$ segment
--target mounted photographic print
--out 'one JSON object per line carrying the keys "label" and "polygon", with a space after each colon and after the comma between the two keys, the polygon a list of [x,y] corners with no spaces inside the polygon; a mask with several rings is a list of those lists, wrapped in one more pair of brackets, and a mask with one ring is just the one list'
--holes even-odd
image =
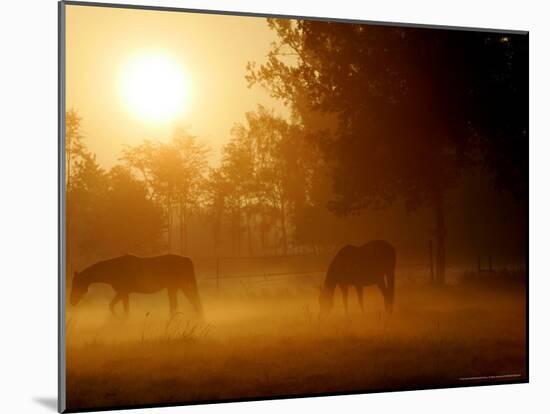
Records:
{"label": "mounted photographic print", "polygon": [[337,20],[328,18],[276,16],[66,1],[59,3],[60,240],[59,411],[82,411],[528,382],[528,173],[529,167],[528,32]]}

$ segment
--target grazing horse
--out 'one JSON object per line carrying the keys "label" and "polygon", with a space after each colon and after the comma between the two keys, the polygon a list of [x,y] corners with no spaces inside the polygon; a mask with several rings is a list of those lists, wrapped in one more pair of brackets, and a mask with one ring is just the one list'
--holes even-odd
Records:
{"label": "grazing horse", "polygon": [[158,292],[167,288],[169,303],[170,313],[175,314],[177,307],[177,290],[181,289],[195,309],[198,315],[202,317],[202,307],[196,282],[193,263],[190,258],[176,255],[165,255],[153,257],[139,257],[131,255],[126,255],[96,263],[80,272],[75,272],[70,297],[70,302],[73,306],[77,305],[87,292],[90,285],[94,283],[103,283],[111,285],[117,294],[108,306],[114,315],[114,306],[122,300],[125,313],[129,314],[129,293],[142,293],[149,294]]}
{"label": "grazing horse", "polygon": [[319,299],[321,315],[327,314],[332,309],[334,292],[337,285],[341,289],[344,307],[347,315],[348,309],[348,286],[353,286],[357,289],[358,301],[363,312],[363,286],[377,285],[381,291],[384,298],[386,311],[392,313],[394,296],[394,276],[396,260],[396,255],[394,247],[386,241],[375,240],[358,247],[347,245],[339,250],[329,266]]}

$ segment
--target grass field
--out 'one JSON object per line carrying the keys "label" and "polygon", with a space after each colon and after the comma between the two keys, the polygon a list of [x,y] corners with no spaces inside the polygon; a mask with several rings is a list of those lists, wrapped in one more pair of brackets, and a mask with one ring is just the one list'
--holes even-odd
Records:
{"label": "grass field", "polygon": [[396,308],[392,315],[383,314],[383,300],[375,288],[365,290],[366,310],[361,315],[353,290],[350,294],[350,315],[343,315],[339,296],[335,300],[336,308],[326,320],[318,320],[317,292],[315,286],[284,286],[245,289],[239,293],[204,291],[205,321],[197,321],[186,303],[182,303],[181,312],[168,320],[166,299],[162,294],[154,297],[136,296],[131,298],[131,316],[127,319],[110,317],[106,309],[107,298],[99,295],[77,311],[71,310],[68,316],[67,365],[67,407],[73,409],[189,402],[377,390],[511,382],[526,379],[525,318],[525,288],[523,284],[502,286],[463,284],[442,288],[400,284],[396,292]]}

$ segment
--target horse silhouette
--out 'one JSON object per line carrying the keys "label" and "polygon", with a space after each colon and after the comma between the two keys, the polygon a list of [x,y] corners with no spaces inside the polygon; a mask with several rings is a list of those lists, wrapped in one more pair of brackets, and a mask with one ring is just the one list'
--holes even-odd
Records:
{"label": "horse silhouette", "polygon": [[181,290],[194,307],[197,313],[201,317],[203,312],[196,281],[193,263],[190,258],[176,255],[165,255],[153,257],[139,257],[131,255],[126,255],[96,263],[79,272],[75,272],[70,297],[70,303],[75,307],[87,292],[90,285],[96,283],[103,283],[111,285],[116,294],[109,306],[110,311],[115,315],[115,305],[122,300],[126,316],[129,312],[129,293],[135,293],[152,294],[167,288],[170,313],[175,314],[177,307],[177,291]]}
{"label": "horse silhouette", "polygon": [[321,291],[319,299],[321,315],[325,315],[332,309],[335,288],[340,286],[346,315],[348,311],[348,286],[354,286],[357,291],[358,301],[363,312],[363,286],[377,285],[382,293],[384,298],[386,311],[391,313],[393,309],[394,293],[394,278],[396,259],[396,253],[394,247],[386,241],[375,240],[358,247],[357,246],[347,245],[340,249],[330,264]]}

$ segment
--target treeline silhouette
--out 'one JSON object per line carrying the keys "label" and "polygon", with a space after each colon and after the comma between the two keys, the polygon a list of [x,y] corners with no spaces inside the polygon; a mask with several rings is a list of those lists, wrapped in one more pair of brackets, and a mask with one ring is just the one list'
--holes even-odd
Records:
{"label": "treeline silhouette", "polygon": [[[227,240],[233,255],[284,254],[303,250],[318,251],[339,242],[338,225],[332,227],[334,215],[351,215],[404,203],[411,212],[422,207],[431,209],[437,281],[444,284],[451,199],[450,193],[470,171],[481,169],[496,190],[506,190],[519,199],[526,200],[528,181],[528,44],[527,35],[379,26],[302,20],[268,19],[268,25],[278,36],[265,62],[247,64],[246,76],[251,86],[260,85],[291,108],[291,119],[282,118],[261,105],[247,114],[245,123],[235,125],[222,151],[219,166],[209,163],[210,148],[183,129],[177,129],[169,142],[145,141],[122,151],[119,164],[105,171],[88,150],[81,132],[79,115],[74,111],[67,112],[67,234],[69,258],[75,256],[102,258],[126,253],[149,254],[169,251],[186,254],[195,240],[190,238],[189,224],[198,221],[214,242],[210,257],[227,251]],[[465,190],[466,198],[480,197]],[[77,246],[79,255],[69,252]]]}
{"label": "treeline silhouette", "polygon": [[328,236],[315,229],[321,224],[322,214],[317,221],[309,214],[316,209],[324,209],[330,184],[315,146],[309,144],[303,128],[276,115],[259,105],[257,110],[246,114],[246,123],[234,125],[228,144],[223,146],[220,164],[212,167],[209,162],[210,148],[196,136],[191,135],[182,128],[176,129],[168,142],[144,141],[138,145],[125,147],[120,156],[120,163],[107,170],[99,165],[95,157],[88,149],[80,127],[82,119],[75,110],[68,111],[66,119],[67,177],[67,231],[68,249],[76,247],[79,251],[68,258],[89,260],[127,253],[146,255],[169,251],[186,255],[189,247],[189,223],[192,219],[200,222],[211,235],[214,247],[211,256],[219,255],[225,233],[229,235],[232,255],[288,254],[291,244],[295,252],[297,243],[315,251],[321,249]]}

